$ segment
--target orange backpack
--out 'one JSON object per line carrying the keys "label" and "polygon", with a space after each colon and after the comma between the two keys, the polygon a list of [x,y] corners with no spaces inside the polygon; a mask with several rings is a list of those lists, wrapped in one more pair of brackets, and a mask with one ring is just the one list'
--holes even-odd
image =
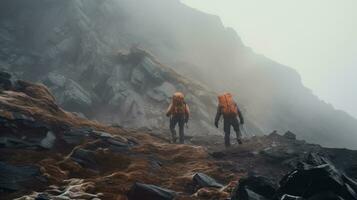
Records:
{"label": "orange backpack", "polygon": [[225,93],[222,95],[218,96],[219,105],[222,109],[222,112],[224,116],[237,116],[237,106],[233,99],[232,95],[229,93]]}
{"label": "orange backpack", "polygon": [[180,92],[175,92],[172,99],[172,114],[175,115],[186,114],[186,104],[184,100],[184,95]]}

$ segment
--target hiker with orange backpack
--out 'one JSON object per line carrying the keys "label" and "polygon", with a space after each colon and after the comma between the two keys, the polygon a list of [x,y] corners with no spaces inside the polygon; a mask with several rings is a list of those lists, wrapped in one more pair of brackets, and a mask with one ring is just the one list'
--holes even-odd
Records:
{"label": "hiker with orange backpack", "polygon": [[176,134],[176,130],[175,130],[177,123],[179,127],[179,141],[182,145],[184,142],[184,127],[185,123],[187,124],[190,114],[189,107],[185,102],[183,93],[179,92],[177,92],[173,95],[171,104],[170,104],[166,114],[167,117],[170,117],[170,129],[172,136],[172,140],[175,144],[177,139]]}
{"label": "hiker with orange backpack", "polygon": [[[240,124],[244,124],[244,119],[242,114],[237,104],[233,99],[232,95],[229,93],[225,93],[222,95],[218,96],[218,100],[219,102],[215,119],[215,125],[218,129],[219,118],[220,120],[221,115],[223,115],[224,123],[224,128],[225,136],[224,138],[225,142],[225,146],[228,147],[231,145],[230,142],[230,135],[231,125],[236,133],[237,141],[240,144],[242,144],[242,138],[239,126],[239,122],[240,121]],[[237,117],[239,117],[239,121],[238,121]]]}

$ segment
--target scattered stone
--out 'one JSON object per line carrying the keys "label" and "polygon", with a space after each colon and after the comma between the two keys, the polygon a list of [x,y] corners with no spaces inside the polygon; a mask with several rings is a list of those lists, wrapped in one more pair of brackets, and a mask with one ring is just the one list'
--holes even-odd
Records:
{"label": "scattered stone", "polygon": [[49,131],[49,133],[48,131],[46,137],[42,139],[40,143],[42,145],[40,146],[46,149],[51,149],[53,146],[55,142],[56,138],[55,134],[53,132]]}
{"label": "scattered stone", "polygon": [[244,178],[240,180],[238,185],[234,191],[233,193],[232,200],[253,200],[257,199],[258,200],[271,199],[275,196],[277,186],[267,178],[260,176],[251,175],[246,178]]}
{"label": "scattered stone", "polygon": [[[64,182],[65,186],[58,187],[58,186],[53,185],[49,186],[49,188],[43,192],[39,193],[35,192],[29,195],[16,199],[17,200],[69,200],[73,199],[90,200],[100,200],[104,194],[100,193],[91,193],[86,190],[90,190],[95,187],[93,182],[86,182],[82,179],[78,179],[72,178],[74,179],[64,180]],[[57,192],[52,192],[55,190]]]}
{"label": "scattered stone", "polygon": [[209,176],[203,173],[197,173],[193,176],[193,180],[194,186],[195,184],[198,189],[201,188],[208,187],[221,188],[224,186],[216,181],[216,180]]}
{"label": "scattered stone", "polygon": [[95,152],[90,150],[88,150],[81,148],[77,148],[70,156],[70,158],[81,165],[81,166],[89,168],[94,170],[98,170],[98,166],[96,161],[95,158]]}
{"label": "scattered stone", "polygon": [[146,200],[171,200],[175,198],[176,194],[174,191],[163,188],[153,185],[144,184],[140,183],[134,183],[127,195],[128,199],[129,200],[141,200],[145,199]]}

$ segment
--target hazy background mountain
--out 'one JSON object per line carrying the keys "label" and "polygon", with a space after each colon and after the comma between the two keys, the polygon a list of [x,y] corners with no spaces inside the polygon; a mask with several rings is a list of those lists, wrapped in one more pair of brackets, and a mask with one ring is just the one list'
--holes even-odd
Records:
{"label": "hazy background mountain", "polygon": [[[19,77],[43,82],[49,86],[65,108],[85,114],[103,121],[117,121],[123,125],[164,127],[163,109],[168,104],[169,94],[175,90],[182,90],[189,93],[190,100],[194,107],[193,113],[196,117],[193,132],[199,135],[200,127],[204,127],[205,132],[214,131],[211,127],[215,104],[214,92],[232,91],[235,95],[249,121],[248,128],[255,132],[270,132],[274,130],[294,132],[301,138],[324,145],[357,148],[357,120],[321,101],[308,89],[303,86],[299,74],[290,68],[273,61],[263,56],[255,54],[250,48],[245,46],[234,30],[225,28],[218,17],[206,14],[188,7],[176,0],[105,0],[101,1],[91,0],[35,0],[31,1],[7,0],[0,3],[0,67],[13,72]],[[204,86],[198,83],[191,83],[192,79],[201,82]],[[153,56],[144,51],[137,49],[144,49],[151,52]],[[179,75],[165,66],[171,66]]]}
{"label": "hazy background mountain", "polygon": [[225,26],[231,27],[238,31],[245,44],[251,47],[255,52],[260,53],[274,60],[294,68],[301,74],[303,83],[322,99],[333,104],[336,108],[342,109],[357,118],[357,83],[354,76],[357,72],[357,61],[355,55],[357,51],[357,14],[354,10],[357,6],[357,1],[352,0],[334,1],[317,0],[313,1],[307,0],[292,1],[278,0],[263,1],[257,0],[209,0],[181,0],[181,2],[205,12],[219,16]]}

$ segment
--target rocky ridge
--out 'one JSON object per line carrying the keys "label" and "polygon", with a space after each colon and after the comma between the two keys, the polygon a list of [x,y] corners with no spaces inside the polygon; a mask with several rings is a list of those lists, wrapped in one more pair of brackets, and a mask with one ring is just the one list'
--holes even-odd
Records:
{"label": "rocky ridge", "polygon": [[[302,162],[304,170],[318,172],[310,175],[303,172],[302,177],[318,180],[322,177],[330,181],[328,191],[346,200],[354,199],[356,185],[353,179],[357,178],[356,169],[356,151],[341,149],[330,149],[296,140],[294,133],[287,133],[283,136],[275,133],[262,137],[245,138],[244,145],[223,151],[222,137],[215,136],[205,137],[191,137],[186,145],[169,144],[167,137],[169,133],[146,130],[127,129],[105,125],[82,118],[77,115],[62,109],[57,105],[53,96],[45,86],[17,80],[10,80],[11,76],[2,73],[0,100],[0,194],[5,199],[119,199],[125,200],[152,199],[248,199],[259,194],[261,198],[272,199],[279,198],[287,194],[309,198],[323,191],[317,187],[304,196],[297,186],[304,183],[298,182],[293,178],[288,179],[283,175],[293,170]],[[268,190],[257,187],[253,183],[263,184]],[[276,183],[281,178],[286,182]],[[330,189],[338,186],[341,190]],[[319,176],[320,172],[326,174]]]}

